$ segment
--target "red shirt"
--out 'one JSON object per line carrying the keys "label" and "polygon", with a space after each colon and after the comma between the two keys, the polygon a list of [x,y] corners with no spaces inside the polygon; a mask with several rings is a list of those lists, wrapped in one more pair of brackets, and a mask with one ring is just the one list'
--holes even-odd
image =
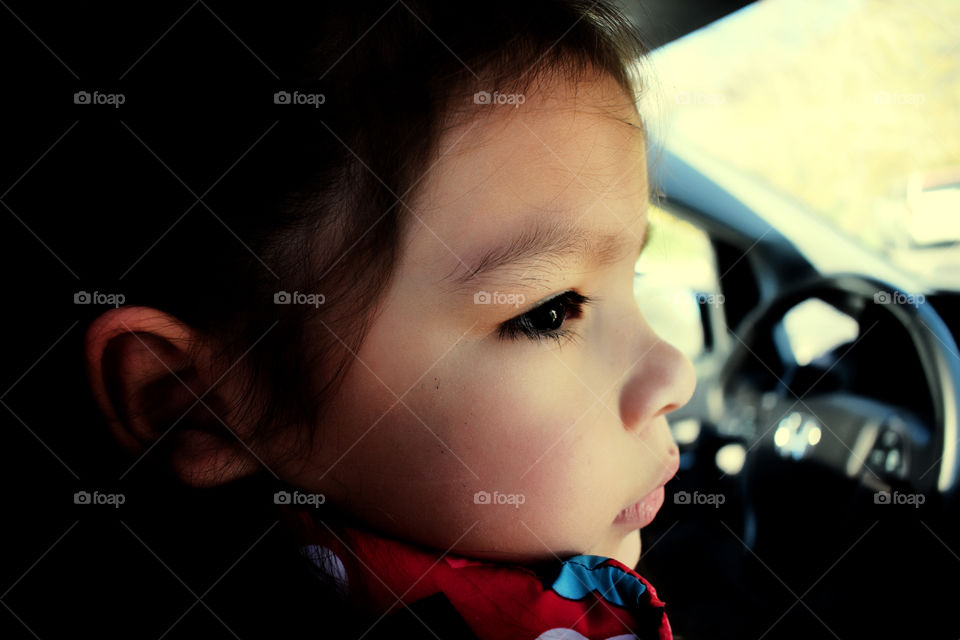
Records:
{"label": "red shirt", "polygon": [[377,626],[390,627],[401,620],[424,637],[476,638],[486,640],[540,639],[545,640],[625,640],[629,638],[671,640],[673,636],[663,605],[652,585],[632,569],[614,559],[599,556],[581,555],[534,567],[476,560],[427,549],[321,518],[312,509],[282,507],[301,540],[300,551],[318,573],[342,595],[373,615]]}

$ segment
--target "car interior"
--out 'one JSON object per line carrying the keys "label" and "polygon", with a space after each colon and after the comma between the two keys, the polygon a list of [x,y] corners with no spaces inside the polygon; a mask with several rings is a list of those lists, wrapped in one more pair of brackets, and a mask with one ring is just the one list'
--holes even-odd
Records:
{"label": "car interior", "polygon": [[[694,327],[699,337],[688,346],[699,373],[694,400],[669,417],[682,453],[681,472],[668,485],[665,507],[645,533],[641,567],[672,603],[676,634],[685,638],[907,637],[919,634],[947,638],[958,633],[954,614],[957,530],[958,354],[956,334],[960,319],[955,289],[932,282],[851,240],[784,193],[749,178],[691,143],[667,137],[655,141],[649,169],[655,196],[650,225],[676,228],[662,251],[693,238],[699,255],[696,271],[681,282],[642,283],[657,273],[657,255],[642,257],[637,267],[639,304],[649,299],[651,323],[677,335]],[[657,308],[679,297],[684,308],[660,320]]]}
{"label": "car interior", "polygon": [[[955,541],[957,350],[951,327],[958,327],[956,296],[947,292],[927,293],[927,306],[876,304],[875,293],[896,290],[887,280],[857,272],[822,276],[789,240],[776,232],[758,235],[760,217],[748,210],[725,212],[698,207],[697,198],[710,188],[678,157],[660,166],[674,177],[660,181],[662,214],[689,223],[709,250],[715,290],[698,291],[690,300],[703,331],[697,359],[698,385],[693,401],[670,417],[675,436],[681,447],[681,471],[669,485],[665,508],[645,532],[642,566],[678,608],[675,627],[686,637],[857,637],[953,627],[949,606],[955,587],[937,579],[933,568],[954,562],[951,546]],[[823,314],[849,329],[815,353],[795,353],[785,328],[792,313]],[[895,494],[920,498],[893,511],[880,497]],[[904,595],[904,607],[886,602],[891,592]],[[723,497],[721,503],[691,499],[695,495]]]}
{"label": "car interior", "polygon": [[[690,403],[667,417],[682,454],[680,472],[667,484],[664,507],[644,533],[639,569],[666,602],[675,638],[686,640],[802,638],[960,638],[960,618],[953,608],[960,599],[960,347],[960,289],[908,268],[915,252],[898,261],[868,246],[797,198],[657,123],[647,125],[653,240],[636,266],[635,296],[651,326],[691,357],[697,371],[697,388]],[[3,220],[8,309],[30,311],[6,319],[12,375],[2,399],[5,432],[6,558],[0,610],[5,638],[60,637],[53,629],[100,630],[103,637],[125,637],[123,630],[137,626],[157,632],[143,637],[249,637],[232,631],[259,629],[257,620],[282,614],[273,637],[289,637],[301,630],[304,616],[336,615],[336,611],[314,611],[312,578],[292,554],[277,554],[290,543],[244,496],[272,491],[260,485],[187,490],[149,459],[133,468],[109,434],[83,429],[95,409],[82,389],[66,390],[55,403],[47,391],[65,380],[83,378],[75,325],[58,313],[52,294],[67,296],[76,282],[53,257],[23,273],[23,256],[45,251],[36,240],[65,233],[54,223],[25,225],[14,213]],[[778,0],[619,0],[649,45],[660,81],[669,85],[669,69],[655,56],[692,35]],[[121,519],[107,512],[62,511],[63,496],[84,488],[73,468],[91,458],[97,473],[131,497]],[[4,27],[23,46],[38,46],[18,21]],[[8,125],[10,144],[25,157],[38,156]],[[154,593],[183,610],[180,620],[144,595]],[[709,97],[669,94],[666,101],[681,107]],[[760,126],[765,116],[752,113],[728,127]],[[722,115],[716,99],[688,117]],[[97,251],[56,245],[67,257]],[[951,241],[937,246],[955,256],[960,244]],[[956,49],[939,53],[944,61],[957,59]],[[27,101],[16,108],[23,117],[34,107]],[[9,213],[26,207],[10,197]],[[960,209],[949,203],[945,215],[960,216]],[[819,2],[809,13],[834,10]],[[795,135],[816,138],[815,128]],[[881,96],[863,108],[880,108]]]}

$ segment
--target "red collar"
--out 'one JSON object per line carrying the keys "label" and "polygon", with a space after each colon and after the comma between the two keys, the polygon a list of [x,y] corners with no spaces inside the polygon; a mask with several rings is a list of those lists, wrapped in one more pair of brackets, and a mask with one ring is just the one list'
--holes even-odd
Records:
{"label": "red collar", "polygon": [[669,621],[653,586],[632,569],[614,559],[583,555],[533,567],[476,560],[429,550],[316,516],[316,511],[286,506],[282,508],[300,541],[300,553],[342,594],[389,626],[391,618],[411,615],[441,638],[436,629],[451,629],[452,624],[482,640],[540,639],[545,640],[604,640],[634,638],[673,640]]}

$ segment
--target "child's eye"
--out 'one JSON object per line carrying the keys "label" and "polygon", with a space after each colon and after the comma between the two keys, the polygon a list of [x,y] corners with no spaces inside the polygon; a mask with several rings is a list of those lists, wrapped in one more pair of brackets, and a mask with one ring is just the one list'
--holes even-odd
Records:
{"label": "child's eye", "polygon": [[575,291],[571,290],[560,294],[533,309],[502,324],[499,330],[499,338],[515,340],[524,337],[538,342],[543,338],[551,338],[562,344],[576,337],[575,332],[562,327],[567,320],[578,318],[582,315],[583,307],[594,300]]}

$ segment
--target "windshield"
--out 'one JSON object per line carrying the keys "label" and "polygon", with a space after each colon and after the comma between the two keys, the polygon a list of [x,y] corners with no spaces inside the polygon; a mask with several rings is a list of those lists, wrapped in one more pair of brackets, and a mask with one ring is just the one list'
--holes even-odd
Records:
{"label": "windshield", "polygon": [[667,142],[678,139],[797,199],[842,231],[938,287],[960,289],[960,39],[956,27],[960,22],[960,3],[951,0],[911,3],[827,0],[762,0],[655,51],[650,58],[651,81],[644,107],[655,133]]}

